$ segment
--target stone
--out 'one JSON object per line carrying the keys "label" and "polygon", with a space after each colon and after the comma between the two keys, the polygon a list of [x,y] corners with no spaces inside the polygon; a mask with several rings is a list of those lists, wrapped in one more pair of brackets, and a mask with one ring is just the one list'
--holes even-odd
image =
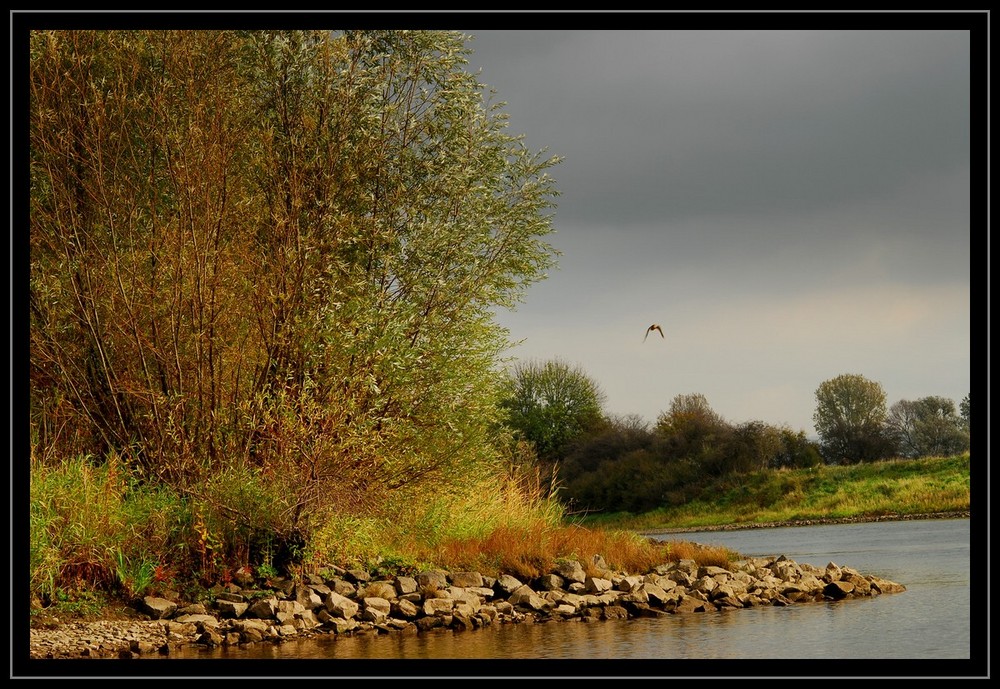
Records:
{"label": "stone", "polygon": [[397,576],[394,580],[394,586],[398,596],[404,595],[417,592],[418,587],[417,581],[413,577],[403,576]]}
{"label": "stone", "polygon": [[498,594],[508,596],[523,585],[521,581],[510,575],[504,574],[496,580],[493,588]]}
{"label": "stone", "polygon": [[448,577],[452,586],[465,588],[470,587],[482,587],[484,582],[482,576],[479,572],[463,571],[453,572]]}
{"label": "stone", "polygon": [[225,600],[217,600],[216,605],[219,611],[220,617],[229,618],[239,618],[245,613],[249,606],[246,602],[236,602]]}
{"label": "stone", "polygon": [[550,602],[545,600],[527,585],[523,585],[510,596],[509,601],[514,607],[523,607],[538,611],[544,610],[550,606]]}
{"label": "stone", "polygon": [[824,594],[833,599],[837,600],[845,598],[854,591],[855,587],[853,583],[841,581],[832,581],[824,587]]}
{"label": "stone", "polygon": [[177,604],[167,599],[151,596],[143,597],[142,604],[142,610],[155,619],[164,619],[170,617],[177,609]]}
{"label": "stone", "polygon": [[443,589],[448,586],[447,573],[443,570],[431,570],[418,573],[415,578],[419,588],[425,589],[429,588],[436,589]]}
{"label": "stone", "polygon": [[449,598],[431,598],[424,601],[423,608],[423,612],[425,616],[435,616],[451,612],[455,602]]}
{"label": "stone", "polygon": [[599,594],[612,589],[613,585],[611,580],[603,578],[589,576],[586,580],[587,591],[590,593]]}
{"label": "stone", "polygon": [[417,617],[420,613],[420,608],[414,603],[405,599],[400,599],[393,603],[392,612],[402,618],[411,620]]}
{"label": "stone", "polygon": [[367,583],[371,578],[370,574],[367,571],[358,569],[348,569],[345,573],[346,578],[355,585]]}
{"label": "stone", "polygon": [[608,620],[617,619],[628,619],[628,612],[624,607],[616,605],[610,605],[603,608],[602,619]]}
{"label": "stone", "polygon": [[374,597],[389,600],[397,597],[397,592],[394,583],[389,581],[377,581],[366,584],[360,588],[357,594],[359,598]]}
{"label": "stone", "polygon": [[561,577],[555,574],[547,574],[538,578],[536,584],[539,589],[550,591],[559,590],[563,588],[565,582]]}
{"label": "stone", "polygon": [[582,565],[578,560],[566,559],[556,561],[553,572],[568,582],[584,583],[586,579],[586,574]]}
{"label": "stone", "polygon": [[277,611],[278,601],[274,596],[257,600],[250,606],[245,614],[250,617],[262,619],[272,619]]}
{"label": "stone", "polygon": [[352,618],[357,614],[360,608],[357,603],[333,591],[324,603],[327,611],[334,616],[347,619]]}

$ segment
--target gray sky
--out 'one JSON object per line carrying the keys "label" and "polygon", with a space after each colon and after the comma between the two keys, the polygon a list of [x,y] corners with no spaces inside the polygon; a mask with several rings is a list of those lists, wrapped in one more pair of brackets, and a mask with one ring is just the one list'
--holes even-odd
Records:
{"label": "gray sky", "polygon": [[[521,359],[559,359],[584,369],[606,393],[608,414],[638,414],[652,423],[677,394],[703,393],[714,410],[732,423],[759,420],[814,434],[815,389],[824,381],[847,372],[882,383],[889,404],[937,394],[959,402],[970,390],[970,40],[968,31],[817,30],[485,31],[470,30],[471,66],[507,105],[511,132],[524,134],[527,146],[565,158],[551,171],[560,192],[551,243],[563,254],[548,279],[531,287],[518,311],[498,316],[520,345],[510,353]],[[651,323],[661,323],[667,339],[642,337]]]}

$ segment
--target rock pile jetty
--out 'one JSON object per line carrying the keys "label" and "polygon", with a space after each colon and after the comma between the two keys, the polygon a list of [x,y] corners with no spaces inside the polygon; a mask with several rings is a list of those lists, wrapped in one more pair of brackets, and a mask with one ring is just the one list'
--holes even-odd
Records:
{"label": "rock pile jetty", "polygon": [[595,556],[590,563],[560,559],[549,573],[527,582],[506,574],[493,578],[474,571],[424,571],[411,576],[375,577],[367,571],[335,568],[327,576],[308,575],[298,580],[278,578],[259,588],[249,580],[216,586],[206,602],[185,602],[177,596],[143,598],[140,606],[148,620],[67,624],[54,629],[31,629],[30,649],[32,658],[137,657],[142,654],[169,654],[183,644],[215,646],[276,642],[318,634],[379,634],[418,633],[437,628],[468,630],[496,624],[576,619],[591,621],[705,612],[752,607],[838,600],[905,591],[905,586],[831,563],[824,568],[794,562],[785,557],[744,559],[728,567],[700,566],[691,559],[663,565],[641,575],[611,571],[601,556]]}

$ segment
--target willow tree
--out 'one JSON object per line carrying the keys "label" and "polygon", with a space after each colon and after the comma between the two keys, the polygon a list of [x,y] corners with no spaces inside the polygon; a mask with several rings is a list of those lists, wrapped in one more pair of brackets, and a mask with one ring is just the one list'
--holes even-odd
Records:
{"label": "willow tree", "polygon": [[468,69],[465,36],[452,32],[51,31],[31,35],[30,80],[31,415],[35,447],[42,454],[119,451],[149,475],[179,485],[193,485],[233,464],[252,467],[293,491],[294,516],[327,503],[349,508],[433,478],[445,482],[490,460],[497,363],[508,334],[492,319],[494,306],[512,307],[553,262],[548,235],[555,190],[547,171],[557,159],[527,150],[521,137],[508,133],[502,106]]}

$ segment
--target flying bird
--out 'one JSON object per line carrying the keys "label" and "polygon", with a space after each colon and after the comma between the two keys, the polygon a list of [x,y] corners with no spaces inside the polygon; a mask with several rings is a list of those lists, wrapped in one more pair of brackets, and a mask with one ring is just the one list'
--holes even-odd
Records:
{"label": "flying bird", "polygon": [[644,338],[644,342],[648,338],[648,334],[652,331],[658,331],[661,337],[665,339],[662,329],[660,325],[654,323],[654,324],[650,325],[646,332]]}

